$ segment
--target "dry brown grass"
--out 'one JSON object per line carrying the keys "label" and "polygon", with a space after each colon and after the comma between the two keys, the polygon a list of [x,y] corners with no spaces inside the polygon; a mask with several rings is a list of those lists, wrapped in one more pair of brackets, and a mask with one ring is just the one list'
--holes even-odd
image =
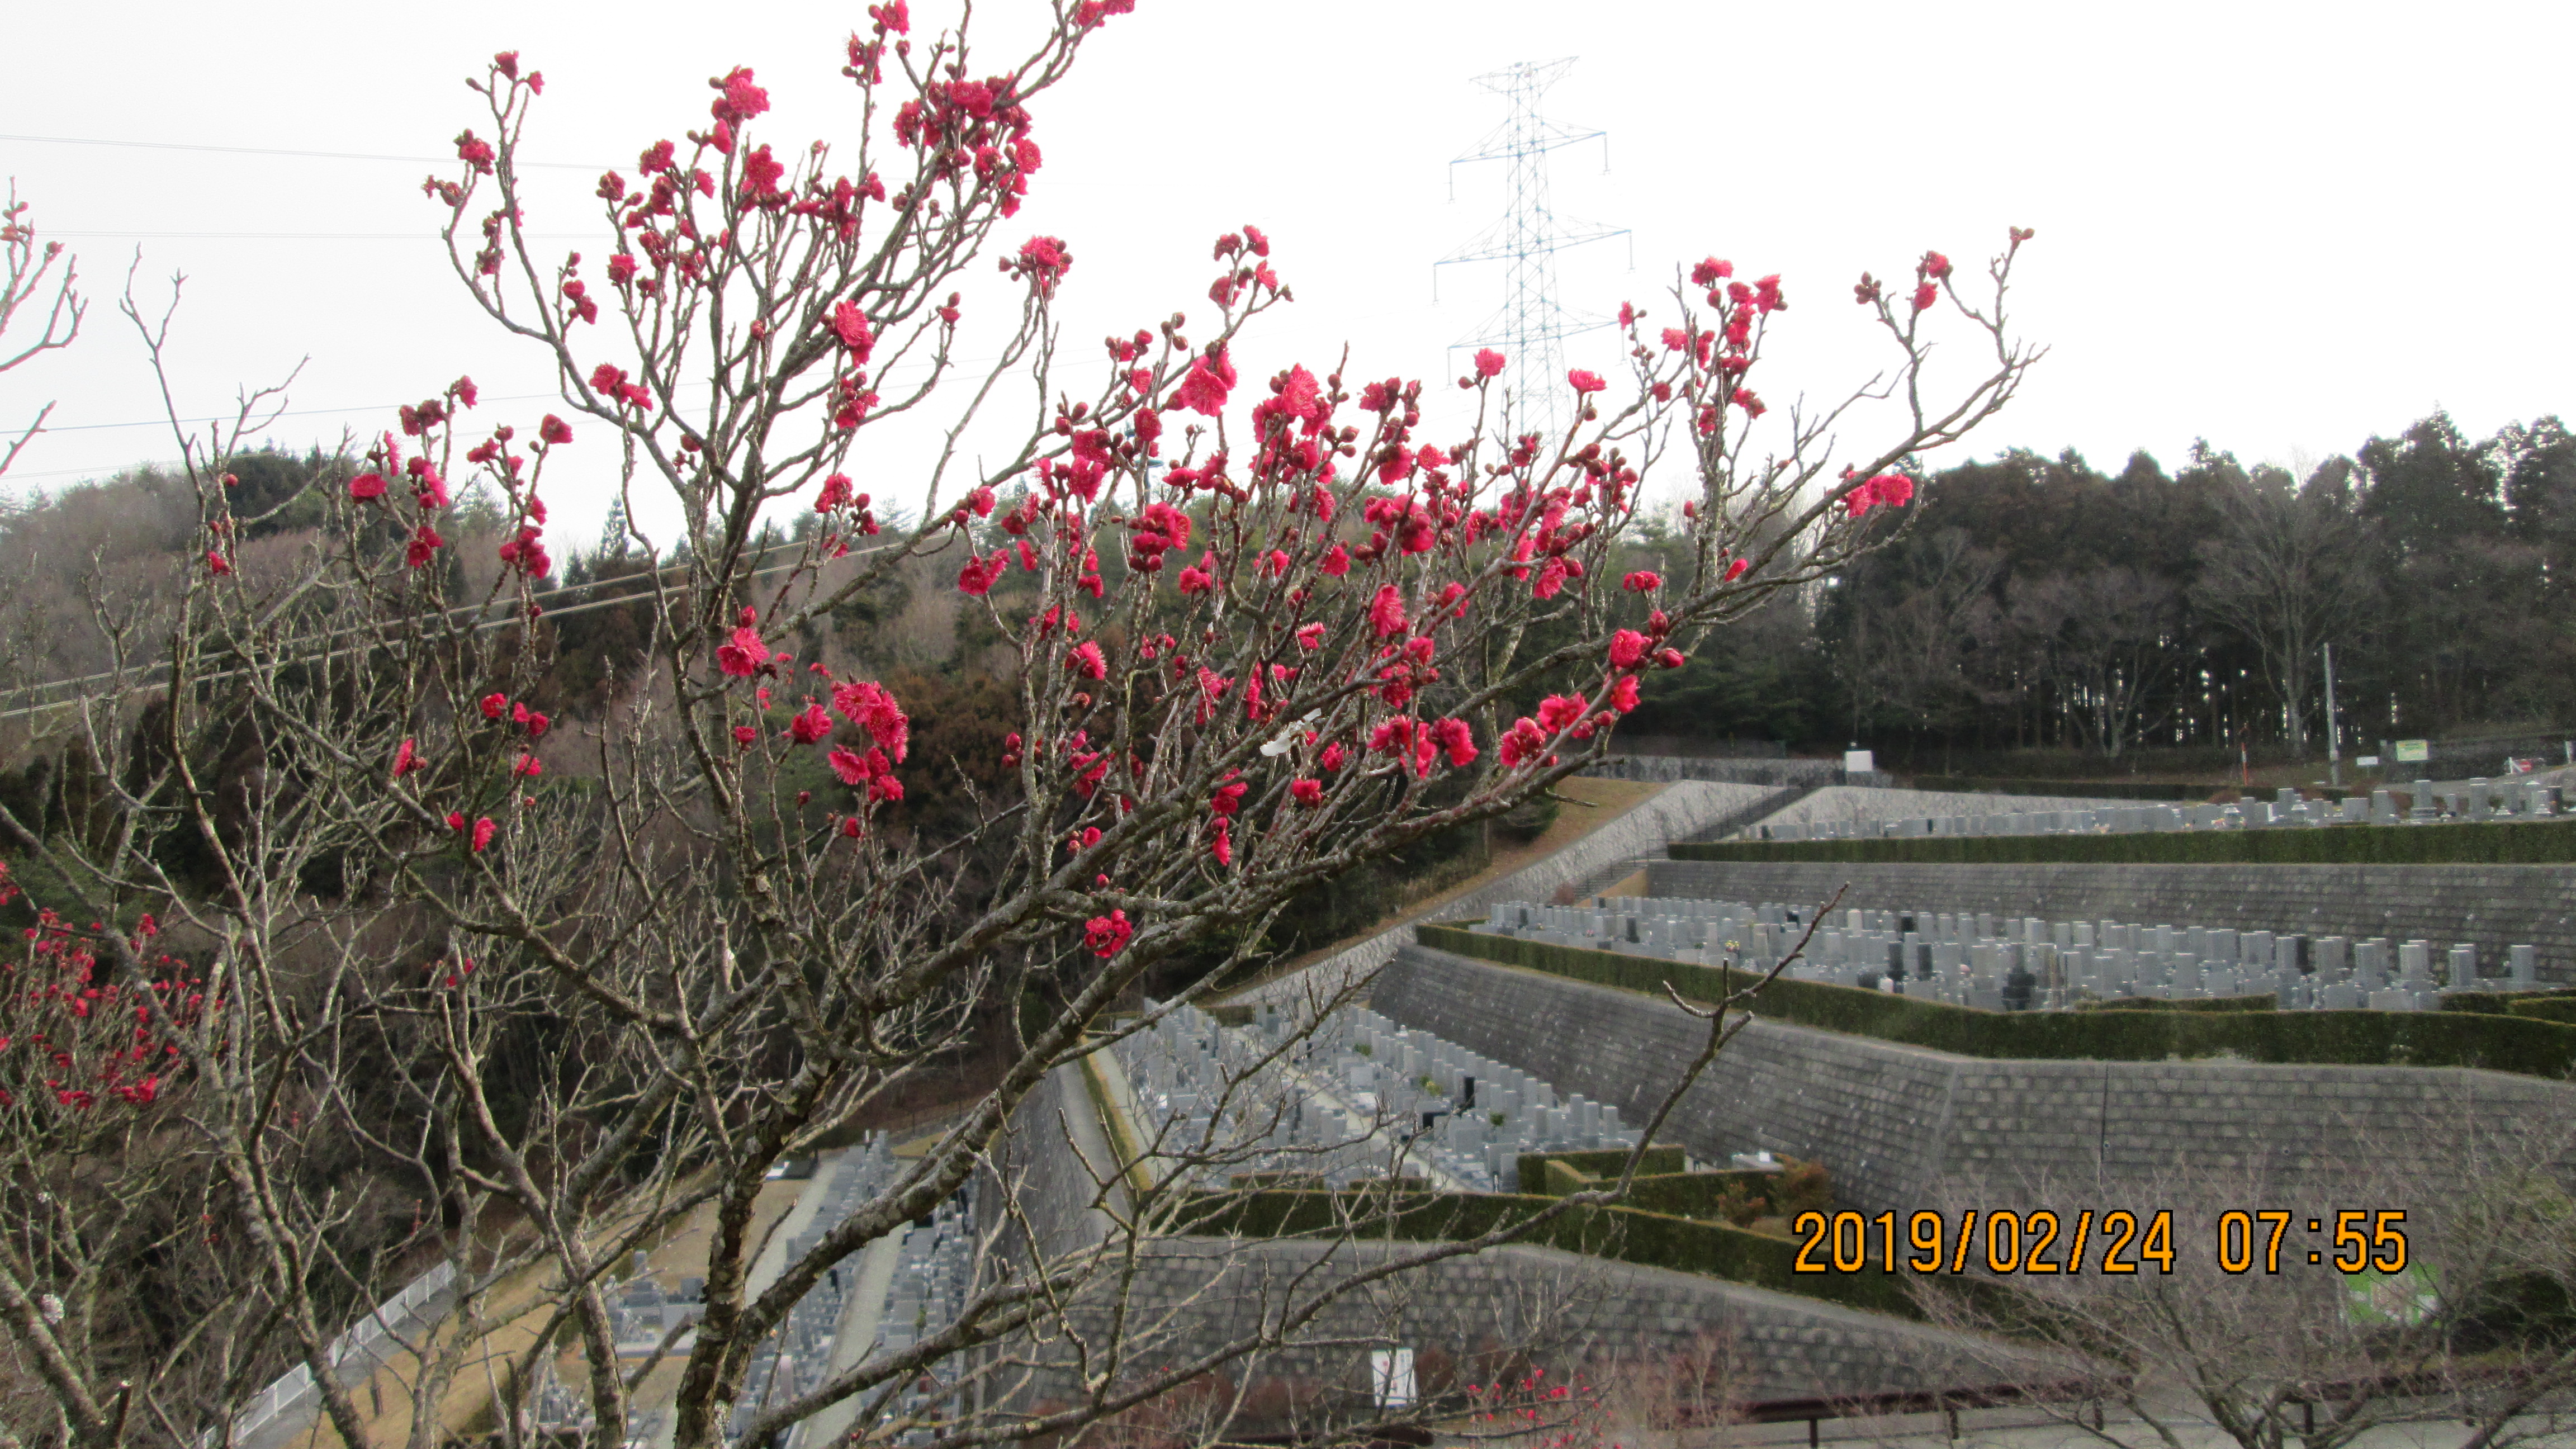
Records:
{"label": "dry brown grass", "polygon": [[1556,792],[1568,801],[1547,830],[1529,843],[1497,850],[1487,868],[1444,889],[1410,903],[1360,931],[1278,963],[1222,996],[1228,998],[1301,970],[1392,927],[1430,919],[1455,900],[1533,864],[1587,836],[1666,788],[1661,784],[1573,776],[1560,783]]}
{"label": "dry brown grass", "polygon": [[[486,1336],[480,1355],[463,1370],[438,1411],[443,1440],[451,1441],[492,1428],[497,1385],[504,1364],[532,1344],[543,1318],[540,1313],[522,1313]],[[417,1359],[401,1354],[352,1391],[372,1447],[407,1443],[414,1413],[411,1385],[417,1376]],[[709,1203],[700,1208],[647,1256],[652,1275],[666,1288],[677,1288],[680,1278],[703,1267],[701,1235],[711,1229],[717,1207]],[[765,1184],[756,1202],[750,1242],[759,1243],[771,1224],[793,1207],[807,1183],[782,1179]],[[489,1315],[497,1318],[535,1302],[540,1279],[551,1273],[551,1265],[532,1266],[495,1291]],[[677,1390],[680,1358],[667,1358],[632,1399],[635,1407],[654,1408]],[[313,1427],[290,1443],[298,1449],[340,1449],[342,1439],[326,1419],[318,1419]],[[557,1365],[572,1383],[584,1372],[575,1354],[568,1354]]]}

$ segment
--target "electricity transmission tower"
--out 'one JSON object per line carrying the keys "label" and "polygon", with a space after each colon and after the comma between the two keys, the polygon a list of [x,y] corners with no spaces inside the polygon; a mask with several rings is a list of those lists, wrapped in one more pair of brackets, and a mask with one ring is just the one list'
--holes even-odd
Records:
{"label": "electricity transmission tower", "polygon": [[627,528],[627,519],[622,493],[612,496],[610,511],[603,527],[598,550],[598,562],[623,560],[630,545]]}
{"label": "electricity transmission tower", "polygon": [[1558,300],[1555,255],[1560,250],[1615,237],[1631,237],[1629,230],[1558,218],[1550,202],[1548,152],[1599,138],[1607,170],[1607,131],[1563,126],[1539,114],[1541,95],[1576,63],[1570,57],[1547,62],[1519,62],[1473,81],[1509,101],[1506,120],[1471,151],[1451,161],[1453,198],[1456,166],[1492,160],[1510,161],[1510,200],[1507,212],[1455,253],[1435,263],[1435,299],[1437,267],[1497,260],[1507,262],[1503,302],[1471,335],[1452,345],[1452,350],[1491,347],[1504,353],[1508,365],[1503,377],[1515,432],[1552,432],[1562,427],[1571,411],[1561,342],[1564,338],[1611,324],[1606,317],[1569,311]]}

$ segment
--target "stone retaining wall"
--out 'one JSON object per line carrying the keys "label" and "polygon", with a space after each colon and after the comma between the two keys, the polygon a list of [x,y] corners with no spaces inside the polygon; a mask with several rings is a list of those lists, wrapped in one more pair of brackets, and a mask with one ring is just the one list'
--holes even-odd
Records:
{"label": "stone retaining wall", "polygon": [[2086,797],[1960,793],[1868,786],[1857,783],[1830,785],[1756,823],[1774,827],[1822,822],[1847,824],[1971,815],[2076,811],[2132,806],[2140,802]]}
{"label": "stone retaining wall", "polygon": [[[1971,1201],[1980,1190],[2022,1194],[1991,1206],[2040,1206],[2028,1196],[2043,1182],[2078,1193],[2094,1208],[2150,1206],[2187,1176],[2220,1177],[2272,1195],[2257,1205],[2313,1210],[2408,1204],[2336,1200],[2338,1191],[2398,1186],[2445,1192],[2492,1155],[2563,1130],[2576,1112],[2576,1086],[2501,1073],[2447,1068],[2305,1066],[2223,1061],[2111,1062],[1977,1059],[1757,1019],[1683,1098],[1660,1136],[1710,1160],[1763,1149],[1827,1165],[1841,1205],[1874,1214]],[[1413,946],[1400,951],[1374,984],[1373,1009],[1618,1108],[1623,1122],[1645,1122],[1705,1040],[1706,1026],[1656,998]]]}
{"label": "stone retaining wall", "polygon": [[2292,932],[2475,944],[2484,974],[2502,977],[2507,945],[2533,944],[2544,980],[2576,980],[2576,865],[1983,864],[1657,861],[1647,869],[1650,894],[1753,902],[1820,903],[1848,882],[1844,907],[1984,912],[2049,919],[2095,919]]}
{"label": "stone retaining wall", "polygon": [[[2059,1375],[2060,1368],[2006,1344],[1952,1333],[1916,1322],[1710,1278],[1535,1247],[1511,1247],[1445,1261],[1368,1285],[1325,1307],[1284,1346],[1225,1372],[1225,1383],[1247,1390],[1241,1432],[1279,1432],[1291,1401],[1350,1410],[1366,1391],[1369,1340],[1415,1347],[1428,1375],[1442,1362],[1489,1368],[1498,1349],[1560,1377],[1691,1355],[1720,1364],[1729,1396],[1740,1402],[1972,1387]],[[1129,1266],[1111,1241],[1109,1268],[1081,1287],[1067,1308],[1070,1319],[1095,1347],[1106,1335],[1114,1308],[1134,1338],[1127,1351],[1140,1366],[1172,1362],[1279,1320],[1282,1305],[1310,1302],[1318,1288],[1430,1245],[1290,1240],[1171,1238],[1146,1243]],[[1024,1104],[995,1164],[1037,1237],[1059,1251],[1103,1243],[1107,1220],[1089,1207],[1094,1181],[1080,1159],[1105,1150],[1078,1067],[1059,1068]],[[1033,1372],[1003,1394],[1021,1410],[1069,1399],[1080,1378],[1068,1340],[1013,1345],[1034,1359]],[[978,1198],[987,1232],[999,1225],[998,1202]],[[1004,1232],[1007,1253],[1026,1252],[1026,1237]]]}
{"label": "stone retaining wall", "polygon": [[1612,754],[1589,769],[1588,773],[1615,779],[1660,782],[1695,780],[1756,784],[1773,787],[1854,784],[1884,784],[1888,777],[1878,771],[1865,772],[1858,779],[1849,775],[1838,761],[1822,759],[1748,759]]}
{"label": "stone retaining wall", "polygon": [[1093,1205],[1099,1192],[1097,1175],[1113,1170],[1115,1156],[1100,1127],[1096,1108],[1078,1062],[1055,1067],[1021,1102],[1004,1133],[995,1141],[979,1179],[978,1230],[989,1234],[1002,1224],[1004,1195],[1017,1210],[1018,1223],[1010,1234],[1015,1252],[1027,1252],[1034,1237],[1039,1254],[1052,1256],[1086,1249],[1103,1241],[1114,1228],[1110,1217]]}
{"label": "stone retaining wall", "polygon": [[[1371,1339],[1415,1348],[1431,1390],[1447,1364],[1490,1373],[1498,1350],[1546,1370],[1550,1379],[1613,1382],[1649,1377],[1621,1369],[1701,1355],[1721,1363],[1726,1397],[1738,1403],[1913,1392],[2059,1377],[2062,1370],[2026,1350],[1909,1321],[1690,1274],[1645,1268],[1545,1248],[1508,1247],[1408,1271],[1327,1306],[1293,1343],[1227,1375],[1234,1384],[1250,1383],[1254,1404],[1293,1397],[1350,1406],[1367,1388],[1367,1349],[1347,1346]],[[1286,1240],[1253,1244],[1184,1238],[1155,1245],[1138,1265],[1131,1295],[1131,1319],[1165,1324],[1177,1344],[1210,1344],[1253,1333],[1285,1303],[1419,1246]]]}

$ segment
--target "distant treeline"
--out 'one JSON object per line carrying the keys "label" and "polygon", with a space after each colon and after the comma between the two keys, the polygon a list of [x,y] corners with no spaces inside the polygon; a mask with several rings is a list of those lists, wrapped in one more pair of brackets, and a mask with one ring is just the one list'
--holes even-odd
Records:
{"label": "distant treeline", "polygon": [[2323,646],[2333,645],[2336,698],[2348,757],[2391,739],[2576,723],[2576,439],[2555,416],[2472,441],[2439,413],[2294,474],[2197,444],[2177,472],[2141,451],[2107,474],[2071,450],[2053,459],[2022,450],[1932,473],[1907,533],[1799,606],[1773,609],[1656,686],[1628,727],[1642,733],[1762,736],[1808,747],[1868,744],[1902,767],[1984,773],[2008,750],[2078,770],[2155,751],[2161,762],[2232,764],[2240,741],[2259,758],[2323,756]]}
{"label": "distant treeline", "polygon": [[[2396,738],[2563,728],[2576,720],[2576,439],[2554,415],[2473,441],[2440,413],[2294,474],[2197,444],[2175,472],[2141,451],[2107,474],[2070,449],[2054,459],[2020,450],[1930,473],[1898,536],[1834,581],[1776,601],[1705,642],[1684,670],[1652,675],[1623,736],[1770,742],[1808,751],[1866,744],[1897,768],[1969,775],[2097,774],[2141,761],[2216,775],[2244,748],[2259,758],[2320,757],[2325,713],[2322,649],[2331,644],[2347,756]],[[0,513],[0,630],[16,674],[38,679],[103,667],[80,580],[101,567],[140,596],[168,588],[189,548],[196,500],[179,480],[145,470]],[[963,609],[944,560],[922,560],[817,624],[799,654],[915,676],[915,688],[965,701],[1009,670],[1009,653],[980,610]],[[324,515],[307,483],[333,481],[346,464],[317,452],[245,458],[236,509],[274,512],[247,545],[287,550]],[[566,622],[557,640],[556,703],[598,710],[634,660],[641,614],[612,609]],[[469,500],[459,520],[468,572],[485,571],[498,514]],[[564,540],[565,583],[612,579],[638,565]],[[1645,528],[1636,565],[1677,552]]]}

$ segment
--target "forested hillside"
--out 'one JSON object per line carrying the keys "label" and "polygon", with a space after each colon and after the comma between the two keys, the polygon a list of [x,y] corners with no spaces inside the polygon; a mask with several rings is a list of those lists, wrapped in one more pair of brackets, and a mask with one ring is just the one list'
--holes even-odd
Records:
{"label": "forested hillside", "polygon": [[2147,749],[2193,747],[2232,759],[2240,737],[2258,757],[2323,757],[2322,646],[2332,644],[2347,755],[2372,751],[2382,739],[2531,730],[2576,722],[2576,440],[2555,416],[2473,441],[2440,413],[2294,474],[2201,445],[2173,471],[2142,451],[2109,473],[2071,451],[2052,459],[2021,450],[1933,474],[1903,539],[1868,557],[1804,608],[1778,608],[1739,629],[1739,647],[1702,652],[1681,674],[1655,682],[1629,728],[1641,733],[1757,736],[1812,746],[1869,743],[1903,765],[1995,768],[1997,752],[2038,749],[2113,764]]}
{"label": "forested hillside", "polygon": [[[2148,750],[2168,759],[2321,758],[2325,708],[2320,648],[2332,644],[2347,755],[2399,736],[2535,733],[2576,722],[2576,439],[2554,415],[2475,441],[2440,413],[2294,473],[2200,445],[2174,470],[2141,451],[2110,473],[2070,450],[2053,459],[2020,449],[1932,474],[1895,542],[1807,595],[1777,597],[1676,672],[1651,677],[1627,733],[1777,741],[1807,751],[1873,744],[1893,763],[1920,770],[2009,768],[2001,753],[2043,751],[2052,766],[2128,769]],[[19,505],[0,520],[0,622],[23,678],[62,677],[104,668],[109,644],[84,600],[82,579],[99,575],[144,619],[171,570],[141,566],[182,549],[195,519],[184,486],[147,470]],[[916,675],[916,692],[953,693],[968,717],[994,683],[998,643],[934,565],[918,564],[807,640],[806,657]],[[584,715],[607,707],[641,637],[631,612],[606,608],[563,619],[549,705]],[[317,452],[258,454],[243,471],[244,503],[265,510],[343,465]],[[311,520],[290,506],[244,539],[245,557],[288,557]],[[565,561],[566,603],[642,566],[594,551]],[[480,533],[499,534],[497,510],[450,557],[460,576],[499,571]],[[1639,564],[1676,552],[1668,534],[1640,529]]]}

